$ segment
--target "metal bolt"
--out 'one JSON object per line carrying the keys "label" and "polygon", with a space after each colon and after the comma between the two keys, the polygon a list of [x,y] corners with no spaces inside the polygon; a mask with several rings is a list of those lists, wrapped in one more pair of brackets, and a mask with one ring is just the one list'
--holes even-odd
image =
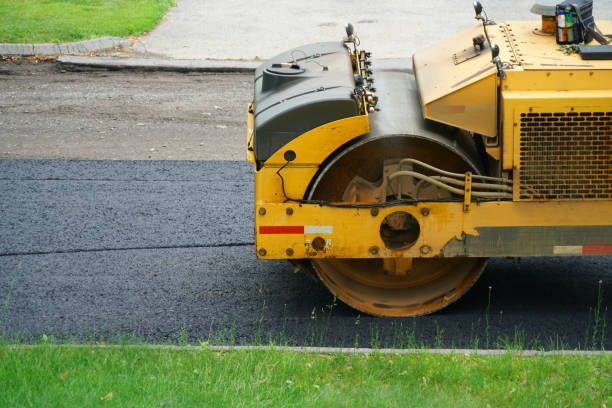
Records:
{"label": "metal bolt", "polygon": [[375,255],[377,255],[379,251],[379,248],[377,246],[373,246],[369,248],[369,250],[370,254]]}
{"label": "metal bolt", "polygon": [[264,248],[260,248],[258,251],[258,254],[263,257],[264,256],[268,253],[267,252]]}
{"label": "metal bolt", "polygon": [[313,246],[311,247],[317,251],[322,251],[324,248],[325,250],[326,242],[322,237],[317,237],[315,238],[314,238],[311,245]]}
{"label": "metal bolt", "polygon": [[289,208],[286,209],[286,214],[290,216],[293,214],[293,209],[289,207]]}
{"label": "metal bolt", "polygon": [[376,217],[379,213],[379,209],[377,208],[372,208],[370,211],[371,215],[374,217]]}
{"label": "metal bolt", "polygon": [[427,254],[431,251],[431,247],[427,245],[422,245],[420,249],[421,253],[426,255]]}
{"label": "metal bolt", "polygon": [[288,150],[284,152],[284,157],[287,162],[291,162],[295,160],[296,158],[296,153],[292,150]]}
{"label": "metal bolt", "polygon": [[266,214],[266,209],[262,207],[260,209],[259,207],[258,213],[261,217],[262,216]]}
{"label": "metal bolt", "polygon": [[293,256],[294,252],[295,251],[291,248],[287,248],[286,251],[285,250],[287,256]]}
{"label": "metal bolt", "polygon": [[421,214],[424,216],[428,216],[430,213],[430,209],[425,207],[421,209]]}

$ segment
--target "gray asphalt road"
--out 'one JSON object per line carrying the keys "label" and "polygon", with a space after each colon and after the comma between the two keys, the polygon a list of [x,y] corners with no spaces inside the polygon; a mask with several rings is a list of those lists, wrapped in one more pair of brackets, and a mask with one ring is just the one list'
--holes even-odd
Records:
{"label": "gray asphalt road", "polygon": [[102,159],[205,160],[242,160],[245,155],[244,150],[246,106],[252,95],[252,79],[250,75],[228,74],[192,74],[113,72],[106,71],[83,73],[63,72],[54,63],[26,64],[0,63],[0,158]]}
{"label": "gray asphalt road", "polygon": [[255,260],[252,248],[252,176],[246,163],[233,161],[26,161],[0,160],[0,326],[7,337],[33,339],[45,334],[69,339],[98,340],[125,336],[154,341],[173,341],[185,337],[192,341],[210,338],[219,343],[288,342],[292,344],[362,346],[404,346],[412,343],[451,347],[497,347],[513,341],[532,347],[592,347],[594,337],[608,349],[612,347],[609,316],[594,320],[599,280],[604,294],[602,313],[607,310],[612,286],[612,258],[551,258],[515,260],[493,259],[478,283],[464,298],[437,314],[414,319],[385,319],[360,316],[353,310],[334,301],[324,288],[303,274],[294,274],[285,262]]}

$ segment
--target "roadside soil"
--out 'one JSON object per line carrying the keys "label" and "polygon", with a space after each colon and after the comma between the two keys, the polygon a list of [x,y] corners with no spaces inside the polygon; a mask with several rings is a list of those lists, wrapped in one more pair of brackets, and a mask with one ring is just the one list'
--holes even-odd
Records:
{"label": "roadside soil", "polygon": [[0,62],[0,129],[0,158],[45,159],[141,160],[244,160],[246,105],[252,96],[252,77],[245,74],[222,74],[146,73],[115,71],[67,72],[54,62],[43,62],[36,64]]}

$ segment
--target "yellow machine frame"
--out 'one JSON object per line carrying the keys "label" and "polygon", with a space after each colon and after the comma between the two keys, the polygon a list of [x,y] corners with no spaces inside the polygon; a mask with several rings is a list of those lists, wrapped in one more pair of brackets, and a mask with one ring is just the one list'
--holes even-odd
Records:
{"label": "yellow machine frame", "polygon": [[[349,208],[300,202],[324,160],[346,143],[369,132],[369,118],[367,113],[322,125],[296,138],[273,155],[259,168],[255,168],[255,235],[257,256],[266,259],[351,258],[401,258],[465,256],[591,255],[612,253],[610,230],[612,223],[612,200],[559,200],[521,201],[518,195],[519,143],[518,115],[522,112],[565,111],[612,111],[612,67],[604,69],[547,69],[544,65],[528,71],[520,53],[509,44],[509,48],[523,64],[508,70],[504,79],[496,78],[494,71],[486,72],[458,93],[432,96],[428,94],[423,102],[425,116],[440,114],[463,121],[462,128],[478,132],[484,136],[495,137],[497,128],[501,138],[487,145],[487,151],[493,158],[501,160],[502,170],[514,172],[513,201],[473,202],[470,198],[470,173],[466,174],[465,202],[420,202],[414,205],[373,206],[366,208]],[[420,223],[420,237],[410,248],[399,250],[387,249],[380,236],[380,225],[383,218],[396,210],[410,213]],[[493,123],[488,119],[478,119],[479,115],[451,115],[458,105],[469,103],[471,94],[483,95],[483,88],[499,90],[500,118]],[[254,116],[251,104],[247,113],[247,161],[255,163],[253,148]],[[488,234],[500,228],[506,231],[518,231],[518,236],[510,237],[511,245],[495,241],[496,234]],[[470,240],[480,237],[492,241],[476,247],[469,247]],[[288,149],[299,153],[295,161],[288,163],[283,155]],[[485,91],[484,102],[495,103],[496,98],[491,92]],[[552,231],[568,228],[568,233],[559,239]],[[567,90],[567,82],[571,78],[576,90]],[[509,29],[500,26],[498,38]],[[471,35],[473,30],[466,30],[466,39]],[[574,235],[573,227],[582,233]],[[607,169],[612,171],[612,158]],[[428,87],[424,81],[420,86]],[[278,174],[282,170],[282,181]]]}
{"label": "yellow machine frame", "polygon": [[[277,172],[284,165],[283,176],[286,188],[285,193],[288,197],[303,197],[321,162],[332,152],[349,140],[368,132],[367,116],[362,115],[345,119],[321,126],[295,139],[281,151],[292,150],[300,152],[299,159],[287,165],[280,151],[268,160],[265,166],[255,172],[255,230],[257,255],[261,258],[276,259],[292,259],[336,257],[340,258],[421,257],[445,256],[444,249],[451,239],[462,241],[467,236],[477,236],[481,227],[515,227],[608,226],[612,224],[612,201],[573,201],[519,202],[515,201],[468,203],[467,207],[462,203],[421,202],[416,205],[401,205],[377,208],[342,208],[286,201]],[[421,227],[420,237],[411,248],[399,251],[387,249],[379,236],[380,221],[393,211],[405,211],[417,219]],[[260,234],[260,228],[272,226],[324,226],[333,228],[312,233],[281,233]],[[559,245],[556,249],[551,246],[549,255],[582,255],[580,248],[568,248],[574,245]],[[312,249],[312,241],[319,236],[325,240],[325,247],[319,251]],[[325,140],[321,149],[312,149],[315,140]],[[601,243],[601,253],[609,253],[609,243]],[[248,110],[248,128],[252,129],[252,109]],[[248,161],[253,161],[252,151],[248,151]]]}

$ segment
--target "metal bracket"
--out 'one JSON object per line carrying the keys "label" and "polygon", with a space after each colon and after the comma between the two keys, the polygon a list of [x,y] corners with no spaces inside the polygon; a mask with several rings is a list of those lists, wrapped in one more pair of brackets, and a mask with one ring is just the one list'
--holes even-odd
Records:
{"label": "metal bracket", "polygon": [[412,269],[413,265],[413,258],[383,258],[383,269],[386,274],[396,276],[404,276],[409,273]]}
{"label": "metal bracket", "polygon": [[480,56],[483,50],[486,46],[483,41],[482,46],[477,48],[476,44],[472,47],[464,49],[453,54],[452,57],[454,65],[458,65],[464,62],[477,57]]}
{"label": "metal bracket", "polygon": [[465,175],[464,197],[463,209],[466,213],[470,211],[471,202],[472,180],[472,173],[470,172],[466,172]]}
{"label": "metal bracket", "polygon": [[247,132],[246,136],[247,140],[246,146],[247,144],[246,156],[247,162],[253,163],[255,162],[254,141],[255,123],[254,116],[254,112],[255,108],[253,103],[249,103],[247,107]]}

